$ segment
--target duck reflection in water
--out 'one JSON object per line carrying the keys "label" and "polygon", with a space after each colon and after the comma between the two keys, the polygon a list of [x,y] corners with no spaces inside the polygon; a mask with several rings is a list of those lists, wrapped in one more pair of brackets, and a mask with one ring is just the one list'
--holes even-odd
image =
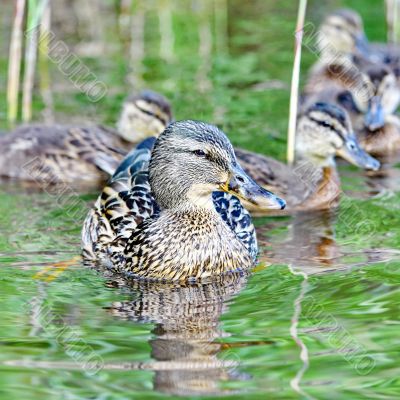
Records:
{"label": "duck reflection in water", "polygon": [[[340,248],[335,239],[334,225],[336,221],[336,212],[332,210],[326,210],[322,211],[310,213],[305,212],[295,214],[288,224],[287,219],[275,222],[280,227],[287,227],[286,238],[279,235],[272,236],[267,233],[271,230],[271,225],[269,224],[258,229],[258,236],[260,247],[267,250],[263,252],[266,261],[278,264],[291,264],[301,268],[308,274],[324,272],[341,267],[340,259],[343,255]],[[270,246],[272,240],[272,250]]]}
{"label": "duck reflection in water", "polygon": [[[233,392],[219,387],[220,382],[249,379],[248,376],[239,372],[237,357],[224,351],[229,345],[218,340],[230,336],[220,328],[220,317],[228,308],[228,304],[245,286],[248,277],[243,274],[229,274],[202,285],[187,285],[133,281],[129,282],[129,288],[134,294],[134,300],[113,303],[109,310],[112,315],[125,320],[144,323],[155,323],[154,338],[149,341],[152,350],[150,355],[154,360],[154,389],[161,392],[176,395],[193,395],[228,394]],[[127,282],[117,282],[125,286]]]}

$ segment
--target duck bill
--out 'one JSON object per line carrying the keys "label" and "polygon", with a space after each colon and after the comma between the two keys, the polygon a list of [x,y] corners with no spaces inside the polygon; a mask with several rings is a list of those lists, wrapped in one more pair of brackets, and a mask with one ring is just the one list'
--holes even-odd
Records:
{"label": "duck bill", "polygon": [[259,186],[253,179],[249,177],[243,169],[238,164],[233,168],[232,175],[229,181],[228,181],[220,187],[222,191],[229,193],[244,201],[254,205],[261,210],[283,210],[286,206],[286,202],[271,192]]}
{"label": "duck bill", "polygon": [[376,171],[380,169],[380,162],[371,156],[360,147],[354,135],[344,144],[344,145],[339,151],[338,149],[337,155],[354,165],[364,169]]}
{"label": "duck bill", "polygon": [[369,104],[368,111],[365,118],[365,125],[369,130],[374,131],[383,127],[385,122],[384,114],[380,96],[375,96],[370,99]]}

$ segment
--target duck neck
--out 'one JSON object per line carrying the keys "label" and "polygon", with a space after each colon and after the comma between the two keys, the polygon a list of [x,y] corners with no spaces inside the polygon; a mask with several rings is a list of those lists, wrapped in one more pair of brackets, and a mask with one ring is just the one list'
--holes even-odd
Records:
{"label": "duck neck", "polygon": [[307,184],[310,193],[319,193],[323,188],[330,187],[330,180],[336,180],[337,173],[334,160],[327,162],[326,160],[322,161],[316,158],[306,157],[298,157],[293,167],[295,173],[299,180]]}
{"label": "duck neck", "polygon": [[168,210],[168,212],[181,215],[189,215],[195,217],[198,215],[204,216],[205,215],[211,215],[215,214],[218,215],[215,209],[211,193],[209,196],[196,197],[192,198],[190,195],[184,200],[174,204],[164,210]]}
{"label": "duck neck", "polygon": [[335,160],[333,156],[327,157],[319,157],[311,153],[304,154],[299,152],[296,153],[295,165],[296,167],[300,166],[304,167],[304,166],[308,165],[310,169],[316,170],[331,169],[336,169],[336,164]]}
{"label": "duck neck", "polygon": [[328,45],[320,54],[320,59],[322,63],[322,64],[327,65],[334,65],[333,64],[346,66],[347,65],[352,65],[354,61],[354,56],[351,54],[339,51],[334,47],[330,45]]}

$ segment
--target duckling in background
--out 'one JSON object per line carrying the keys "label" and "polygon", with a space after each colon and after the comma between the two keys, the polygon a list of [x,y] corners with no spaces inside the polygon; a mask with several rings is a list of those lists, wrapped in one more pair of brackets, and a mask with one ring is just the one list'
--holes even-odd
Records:
{"label": "duckling in background", "polygon": [[[296,140],[296,161],[293,168],[274,159],[242,150],[236,150],[237,157],[246,172],[259,184],[285,198],[287,202],[287,212],[328,209],[336,206],[341,192],[339,176],[336,169],[335,156],[340,157],[357,166],[365,169],[378,170],[381,164],[361,149],[352,128],[348,114],[342,109],[335,105],[327,103],[317,103],[308,109],[306,113],[299,117]],[[248,210],[257,215],[271,212],[260,211],[255,205],[249,205]]]}
{"label": "duckling in background", "polygon": [[330,64],[340,57],[353,61],[355,56],[364,56],[367,51],[367,41],[361,16],[351,9],[340,9],[326,16],[318,29],[317,40],[317,48],[320,53],[321,61],[326,64]]}
{"label": "duckling in background", "polygon": [[310,74],[301,96],[300,108],[301,112],[305,112],[309,107],[318,102],[330,103],[345,107],[347,111],[358,117],[363,112],[367,112],[369,104],[369,100],[374,97],[374,86],[368,75],[368,69],[361,71],[356,65],[346,62],[343,58],[331,64],[321,66],[318,71],[314,70]]}
{"label": "duckling in background", "polygon": [[319,28],[316,38],[316,47],[319,52],[319,59],[311,69],[304,91],[307,96],[314,94],[327,89],[327,85],[335,88],[348,89],[350,85],[358,84],[362,84],[364,77],[359,70],[363,63],[369,63],[361,57],[355,58],[364,53],[365,35],[361,18],[350,10],[339,10],[325,17]]}
{"label": "duckling in background", "polygon": [[284,201],[256,184],[243,170],[238,163],[232,146],[224,133],[214,126],[195,121],[174,122],[156,139],[147,139],[124,160],[86,218],[82,234],[83,257],[88,262],[95,261],[127,276],[156,280],[176,281],[201,279],[230,272],[245,270],[254,265],[257,253],[255,231],[248,213],[241,205],[238,198],[261,209],[282,209],[286,206]]}
{"label": "duckling in background", "polygon": [[[331,72],[336,76],[335,81],[343,81],[343,84],[333,84],[321,85],[320,89],[304,95],[302,107],[303,110],[315,102],[330,102],[344,108],[348,113],[362,148],[372,155],[381,158],[386,158],[398,152],[400,145],[399,118],[394,114],[400,104],[400,93],[396,77],[391,69],[384,65],[372,64],[361,74],[350,72],[342,65],[335,64],[330,67]],[[348,83],[349,89],[343,89],[345,86],[344,82]]]}
{"label": "duckling in background", "polygon": [[357,119],[357,115],[354,111],[350,113],[354,122],[358,138],[362,147],[369,153],[374,156],[382,158],[387,158],[399,152],[400,148],[400,119],[395,114],[400,102],[400,94],[396,77],[390,68],[383,66],[372,66],[367,71],[369,78],[373,84],[373,96],[369,99],[367,108],[361,109],[361,116]]}
{"label": "duckling in background", "polygon": [[29,125],[19,127],[14,131],[0,138],[0,176],[26,181],[33,181],[48,185],[61,183],[98,185],[103,182],[111,175],[132,146],[146,136],[157,135],[170,123],[172,117],[169,103],[162,95],[149,91],[144,91],[138,95],[131,97],[125,102],[118,126],[120,130],[116,131],[100,126]]}
{"label": "duckling in background", "polygon": [[[359,14],[352,10],[343,9],[345,10],[339,10],[327,16],[322,23],[318,31],[317,42],[317,48],[320,53],[320,59],[311,70],[305,92],[308,95],[326,90],[332,85],[337,88],[345,90],[350,90],[354,96],[357,92],[361,92],[362,96],[358,93],[358,97],[362,97],[368,96],[368,80],[366,77],[369,68],[379,67],[385,65],[390,68],[397,80],[399,78],[400,64],[397,66],[392,63],[388,63],[384,60],[373,56],[373,51],[368,43],[364,30],[362,20]],[[400,85],[398,81],[395,88],[400,96]],[[357,101],[357,97],[353,100]]]}
{"label": "duckling in background", "polygon": [[330,63],[337,58],[346,58],[359,67],[369,63],[385,65],[391,68],[397,80],[400,76],[400,46],[382,43],[369,43],[364,28],[361,16],[356,11],[349,9],[340,9],[328,15],[320,26],[318,33],[317,45],[324,63]]}
{"label": "duckling in background", "polygon": [[[168,100],[160,94],[152,91],[147,90],[138,95],[130,96],[125,100],[120,117],[117,123],[118,134],[127,142],[136,144],[148,137],[157,136],[165,129],[172,120],[172,115],[171,106]],[[133,147],[130,145],[129,150]]]}

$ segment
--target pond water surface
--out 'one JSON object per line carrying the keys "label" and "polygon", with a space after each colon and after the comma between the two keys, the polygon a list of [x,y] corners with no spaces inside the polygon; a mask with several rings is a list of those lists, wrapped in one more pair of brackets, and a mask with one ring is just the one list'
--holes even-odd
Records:
{"label": "pond water surface", "polygon": [[[234,276],[202,286],[157,285],[119,282],[82,267],[79,257],[80,226],[88,209],[97,195],[97,189],[84,194],[67,187],[38,190],[7,182],[0,186],[0,262],[1,266],[0,399],[159,399],[177,395],[192,399],[198,396],[258,399],[395,399],[400,397],[399,283],[400,249],[400,189],[399,169],[391,166],[384,177],[374,178],[344,164],[339,166],[345,192],[337,212],[255,219],[261,248],[260,263],[249,276]],[[297,9],[293,0],[245,2],[235,1],[171,2],[175,37],[174,54],[162,54],[160,44],[157,4],[148,2],[143,60],[139,60],[140,71],[131,71],[121,51],[110,46],[114,39],[111,5],[100,7],[102,40],[110,45],[98,56],[81,56],[110,87],[110,93],[97,104],[91,104],[63,77],[54,70],[54,102],[57,120],[92,120],[113,125],[121,102],[134,80],[166,94],[171,99],[177,119],[192,118],[218,123],[226,130],[235,145],[284,158],[293,34]],[[373,39],[384,39],[383,3],[374,1],[310,1],[308,15],[315,22],[328,10],[343,5],[357,7],[365,19],[367,32]],[[58,34],[78,53],[81,40],[60,24],[56,14]],[[35,119],[41,119],[42,101],[35,98]],[[314,58],[305,51],[303,77]],[[198,33],[212,43],[198,41]],[[11,1],[5,9],[11,19]],[[226,21],[227,29],[218,30]],[[3,52],[2,67],[7,62]]]}

